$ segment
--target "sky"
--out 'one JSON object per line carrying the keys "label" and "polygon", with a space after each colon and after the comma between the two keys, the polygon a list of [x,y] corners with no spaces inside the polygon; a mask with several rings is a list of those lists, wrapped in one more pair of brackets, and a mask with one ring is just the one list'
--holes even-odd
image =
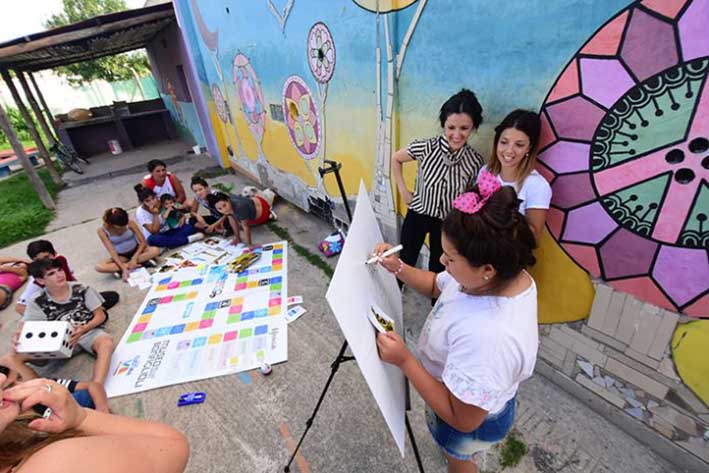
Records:
{"label": "sky", "polygon": [[[4,42],[12,39],[39,32],[44,30],[43,23],[52,15],[62,11],[62,0],[3,0],[3,11],[0,17],[0,42]],[[127,5],[130,9],[139,8],[145,4],[145,0],[125,0]]]}

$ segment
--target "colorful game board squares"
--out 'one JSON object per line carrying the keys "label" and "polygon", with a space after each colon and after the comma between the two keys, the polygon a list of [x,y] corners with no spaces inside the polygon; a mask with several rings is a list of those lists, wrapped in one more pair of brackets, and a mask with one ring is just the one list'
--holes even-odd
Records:
{"label": "colorful game board squares", "polygon": [[205,307],[205,311],[211,311],[215,310],[219,307],[219,303],[217,302],[210,302],[212,303],[208,303]]}
{"label": "colorful game board squares", "polygon": [[143,314],[148,314],[152,313],[156,310],[157,306],[155,305],[147,305],[144,309],[142,313]]}
{"label": "colorful game board squares", "polygon": [[145,340],[155,338],[157,335],[157,330],[153,330],[148,330],[144,332],[143,333],[142,339]]}
{"label": "colorful game board squares", "polygon": [[272,307],[277,305],[281,305],[281,299],[279,296],[278,298],[274,298],[269,300],[269,307]]}
{"label": "colorful game board squares", "polygon": [[186,297],[188,299],[186,300],[191,300],[197,298],[198,294],[198,291],[191,291],[193,292],[189,292]]}
{"label": "colorful game board squares", "polygon": [[172,327],[162,327],[158,329],[157,330],[156,336],[159,337],[165,336],[170,334],[171,328]]}
{"label": "colorful game board squares", "polygon": [[259,335],[264,335],[268,333],[268,325],[259,325],[254,328],[254,335],[258,336]]}
{"label": "colorful game board squares", "polygon": [[259,272],[262,273],[266,273],[271,272],[271,267],[269,266],[264,267],[260,268]]}
{"label": "colorful game board squares", "polygon": [[138,319],[138,323],[146,323],[146,324],[151,320],[152,316],[149,314],[147,315],[143,315]]}
{"label": "colorful game board squares", "polygon": [[271,291],[269,297],[271,299],[275,298],[276,297],[281,297],[281,291]]}
{"label": "colorful game board squares", "polygon": [[270,289],[271,291],[280,290],[282,289],[282,284],[280,283],[273,284],[273,282],[270,287]]}
{"label": "colorful game board squares", "polygon": [[237,283],[234,288],[235,291],[243,290],[247,288],[247,283],[243,282],[245,283]]}
{"label": "colorful game board squares", "polygon": [[231,305],[234,306],[242,305],[244,301],[244,297],[237,297],[231,299]]}
{"label": "colorful game board squares", "polygon": [[268,286],[269,284],[269,279],[263,279],[258,281],[258,285],[259,287]]}
{"label": "colorful game board squares", "polygon": [[270,279],[271,284],[280,283],[282,283],[282,277],[280,276],[276,276],[271,278]]}
{"label": "colorful game board squares", "polygon": [[166,296],[160,299],[160,304],[163,304],[172,302],[173,298],[173,296]]}
{"label": "colorful game board squares", "polygon": [[224,336],[223,340],[225,343],[233,340],[237,339],[238,333],[238,331],[229,331],[224,334]]}
{"label": "colorful game board squares", "polygon": [[220,343],[222,339],[222,334],[211,334],[213,335],[209,336],[208,343],[210,345],[214,345]]}
{"label": "colorful game board squares", "polygon": [[210,310],[212,311],[208,311],[204,312],[201,318],[203,319],[201,320],[214,319],[216,315],[216,310]]}
{"label": "colorful game board squares", "polygon": [[191,285],[193,286],[197,285],[202,284],[203,280],[204,279],[198,278],[191,281]]}
{"label": "colorful game board squares", "polygon": [[177,334],[181,333],[185,330],[186,324],[180,324],[172,327],[170,331],[170,334]]}
{"label": "colorful game board squares", "polygon": [[167,288],[170,289],[174,289],[180,287],[180,282],[178,281],[174,281],[167,284]]}
{"label": "colorful game board squares", "polygon": [[251,328],[244,328],[239,331],[239,338],[242,339],[248,338],[252,336],[253,332],[253,329]]}
{"label": "colorful game board squares", "polygon": [[171,277],[168,277],[163,279],[158,282],[158,285],[166,285],[171,282]]}
{"label": "colorful game board squares", "polygon": [[229,358],[229,364],[232,366],[237,365],[239,362],[239,358],[238,356],[234,356]]}
{"label": "colorful game board squares", "polygon": [[191,281],[187,280],[188,281],[183,281],[179,283],[179,287],[181,288],[191,286]]}
{"label": "colorful game board squares", "polygon": [[182,340],[178,342],[176,350],[180,351],[184,350],[189,349],[189,348],[191,344],[191,340]]}
{"label": "colorful game board squares", "polygon": [[241,314],[232,314],[227,317],[227,324],[231,324],[240,322],[241,318]]}
{"label": "colorful game board squares", "polygon": [[187,324],[185,330],[187,332],[195,330],[199,328],[200,328],[200,322],[191,322]]}
{"label": "colorful game board squares", "polygon": [[207,337],[198,337],[193,340],[192,344],[192,348],[195,349],[205,346],[207,342]]}
{"label": "colorful game board squares", "polygon": [[141,332],[137,332],[139,333],[132,333],[128,338],[126,343],[132,343],[141,340],[143,333]]}
{"label": "colorful game board squares", "polygon": [[168,289],[168,286],[166,285],[158,285],[156,289],[156,293],[157,292],[163,291]]}
{"label": "colorful game board squares", "polygon": [[184,294],[179,294],[174,296],[173,298],[173,302],[177,302],[184,301],[186,298],[186,294],[182,293]]}
{"label": "colorful game board squares", "polygon": [[260,309],[254,312],[254,316],[255,318],[266,317],[268,314],[268,309]]}
{"label": "colorful game board squares", "polygon": [[253,311],[249,311],[241,314],[241,321],[247,321],[253,319],[255,316],[255,312]]}
{"label": "colorful game board squares", "polygon": [[252,289],[258,287],[258,281],[251,281],[247,283],[247,288]]}
{"label": "colorful game board squares", "polygon": [[242,312],[243,306],[241,305],[230,306],[228,313],[231,314],[237,314]]}
{"label": "colorful game board squares", "polygon": [[276,258],[274,257],[273,261],[272,259],[272,264],[273,266],[280,265],[282,266],[283,259],[281,258]]}
{"label": "colorful game board squares", "polygon": [[207,320],[202,320],[199,324],[199,328],[201,329],[208,328],[212,326],[214,321],[213,319],[205,319]]}
{"label": "colorful game board squares", "polygon": [[147,323],[139,323],[135,325],[132,331],[132,333],[142,332],[146,329],[147,325]]}
{"label": "colorful game board squares", "polygon": [[270,315],[277,315],[281,314],[281,307],[279,304],[278,306],[274,306],[269,308],[268,313]]}

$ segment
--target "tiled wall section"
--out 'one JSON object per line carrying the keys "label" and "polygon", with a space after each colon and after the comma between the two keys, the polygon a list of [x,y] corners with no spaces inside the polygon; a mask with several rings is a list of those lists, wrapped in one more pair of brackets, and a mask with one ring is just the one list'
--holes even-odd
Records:
{"label": "tiled wall section", "polygon": [[580,322],[541,326],[540,357],[563,374],[626,413],[628,422],[642,422],[709,465],[709,408],[684,385],[677,374],[671,357],[670,344],[676,325],[684,322],[683,317],[634,298],[602,284],[596,284],[596,294],[589,319]]}

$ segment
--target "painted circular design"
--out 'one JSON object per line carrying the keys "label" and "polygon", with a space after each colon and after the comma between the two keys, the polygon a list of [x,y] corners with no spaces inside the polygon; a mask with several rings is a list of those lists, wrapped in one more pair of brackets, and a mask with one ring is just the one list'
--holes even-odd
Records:
{"label": "painted circular design", "polygon": [[329,82],[333,75],[335,68],[336,58],[334,41],[330,32],[326,25],[321,22],[317,22],[312,26],[308,35],[307,44],[307,54],[309,67],[316,81],[320,83],[325,83]]}
{"label": "painted circular design", "polygon": [[212,97],[215,103],[216,112],[220,120],[225,124],[228,120],[227,110],[226,107],[226,103],[219,87],[214,83],[211,88]]}
{"label": "painted circular design", "polygon": [[557,79],[542,108],[543,136],[539,170],[551,182],[553,194],[547,225],[552,234],[571,257],[594,276],[602,277],[617,289],[660,306],[698,316],[709,316],[709,168],[709,44],[695,26],[709,16],[709,3],[688,0],[684,5],[644,4],[635,3],[610,20],[588,40]]}
{"label": "painted circular design", "polygon": [[233,73],[234,81],[241,105],[242,110],[250,130],[256,140],[261,143],[265,127],[266,118],[265,103],[260,83],[248,58],[244,55],[240,53],[235,56],[233,63]]}
{"label": "painted circular design", "polygon": [[363,8],[372,12],[387,13],[404,9],[416,2],[418,0],[353,0],[355,4],[356,4]]}
{"label": "painted circular design", "polygon": [[318,112],[312,93],[303,80],[297,76],[291,76],[286,80],[283,90],[283,110],[285,122],[288,129],[290,140],[299,153],[306,159],[312,159],[316,157],[320,146],[320,126]]}

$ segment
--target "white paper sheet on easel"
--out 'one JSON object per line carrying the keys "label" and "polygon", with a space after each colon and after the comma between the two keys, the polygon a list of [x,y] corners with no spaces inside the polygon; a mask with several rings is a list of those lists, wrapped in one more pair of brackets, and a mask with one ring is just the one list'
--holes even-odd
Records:
{"label": "white paper sheet on easel", "polygon": [[383,238],[364,186],[361,182],[353,220],[334,274],[326,295],[327,300],[343,332],[372,393],[403,457],[405,440],[405,378],[398,368],[380,360],[376,346],[375,329],[369,321],[367,313],[373,304],[377,306],[393,319],[396,331],[403,337],[402,310],[401,296],[395,277],[378,265],[364,265],[373,249]]}

